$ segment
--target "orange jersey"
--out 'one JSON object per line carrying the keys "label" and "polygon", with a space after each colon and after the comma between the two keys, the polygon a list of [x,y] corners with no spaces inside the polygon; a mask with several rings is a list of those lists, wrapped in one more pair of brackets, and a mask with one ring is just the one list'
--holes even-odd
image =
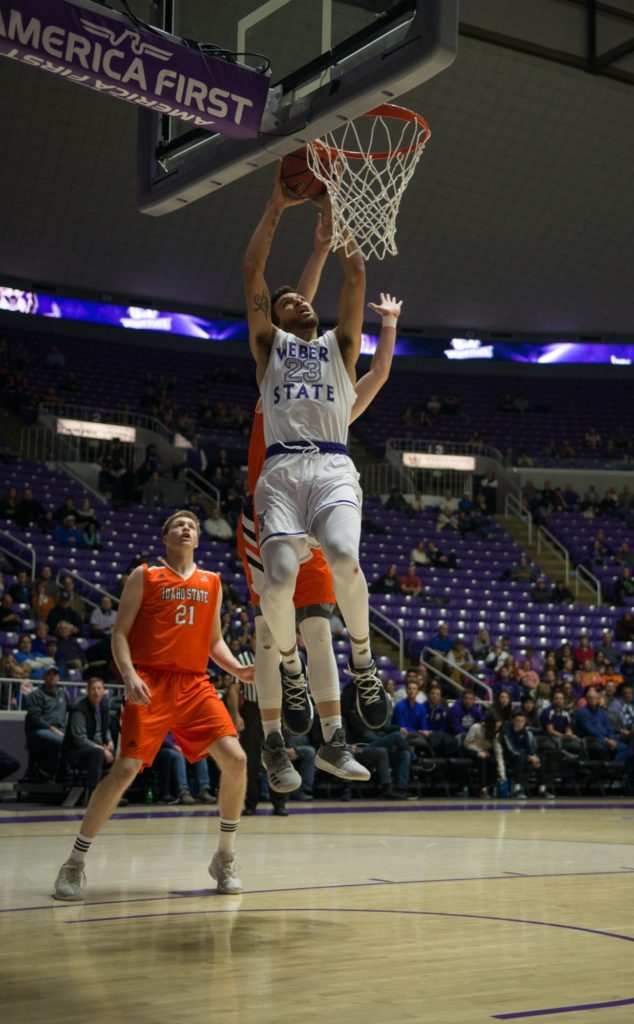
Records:
{"label": "orange jersey", "polygon": [[255,488],[266,459],[266,444],[264,436],[264,420],[263,413],[255,409],[248,452],[248,490],[250,495],[254,494]]}
{"label": "orange jersey", "polygon": [[132,660],[136,664],[183,672],[205,673],[208,662],[213,624],[215,619],[220,591],[220,579],[217,574],[194,567],[193,572],[185,579],[165,564],[150,566],[143,564],[143,601],[128,637]]}
{"label": "orange jersey", "polygon": [[[324,556],[320,548],[311,548],[312,558],[300,566],[294,597],[295,608],[322,603],[335,603],[335,598],[331,574]],[[242,560],[253,605],[259,605],[260,599],[254,588],[254,572],[262,571],[262,566],[258,543],[259,535],[257,516],[245,511],[240,518],[238,526],[238,550]],[[255,410],[248,453],[248,491],[252,496],[266,458],[266,445],[264,437],[264,418],[262,412]]]}

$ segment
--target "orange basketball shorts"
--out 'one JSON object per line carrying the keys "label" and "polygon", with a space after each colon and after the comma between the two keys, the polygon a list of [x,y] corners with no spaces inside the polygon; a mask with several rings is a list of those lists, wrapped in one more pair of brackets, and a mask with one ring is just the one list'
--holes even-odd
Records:
{"label": "orange basketball shorts", "polygon": [[[296,608],[302,608],[311,605],[336,604],[331,571],[320,548],[311,548],[312,558],[300,565],[293,600]],[[237,538],[237,548],[241,558],[252,604],[257,607],[260,603],[259,595],[264,579],[261,557],[257,537],[257,525],[248,513],[243,512],[238,521]]]}
{"label": "orange basketball shorts", "polygon": [[194,762],[205,757],[211,744],[225,736],[237,736],[236,731],[226,708],[206,674],[174,672],[151,666],[136,666],[137,673],[147,685],[151,693],[151,702],[149,706],[126,702],[122,713],[120,756],[140,759],[146,767],[153,762],[168,732],[172,732],[188,761]]}

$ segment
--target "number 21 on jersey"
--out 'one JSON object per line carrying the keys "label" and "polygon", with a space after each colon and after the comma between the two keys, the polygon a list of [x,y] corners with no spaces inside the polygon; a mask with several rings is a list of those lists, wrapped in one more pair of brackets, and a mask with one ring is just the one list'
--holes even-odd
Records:
{"label": "number 21 on jersey", "polygon": [[194,625],[194,618],[195,606],[193,605],[189,606],[185,604],[179,604],[176,609],[175,620],[176,624]]}

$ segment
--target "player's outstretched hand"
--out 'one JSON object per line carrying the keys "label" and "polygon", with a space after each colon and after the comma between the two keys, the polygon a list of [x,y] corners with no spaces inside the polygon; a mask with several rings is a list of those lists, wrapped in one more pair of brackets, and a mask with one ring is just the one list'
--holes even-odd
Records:
{"label": "player's outstretched hand", "polygon": [[282,179],[282,162],[280,159],[277,164],[274,180],[272,197],[275,202],[283,207],[287,207],[300,204],[307,201],[306,197],[297,196],[286,188]]}
{"label": "player's outstretched hand", "polygon": [[318,213],[314,236],[314,249],[329,249],[332,237],[332,222],[329,208],[327,209],[320,209]]}
{"label": "player's outstretched hand", "polygon": [[403,300],[397,300],[388,293],[380,293],[381,302],[377,304],[370,302],[367,306],[382,317],[391,316],[398,318],[400,315]]}
{"label": "player's outstretched hand", "polygon": [[242,666],[241,664],[238,668],[234,669],[234,675],[244,683],[255,683],[255,670],[254,665]]}
{"label": "player's outstretched hand", "polygon": [[139,704],[149,706],[151,702],[151,693],[146,683],[136,674],[125,682],[125,698],[134,704]]}

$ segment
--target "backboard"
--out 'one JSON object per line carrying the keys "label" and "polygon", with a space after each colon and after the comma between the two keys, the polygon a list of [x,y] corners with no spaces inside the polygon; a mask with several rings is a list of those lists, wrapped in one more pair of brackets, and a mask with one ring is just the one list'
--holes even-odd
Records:
{"label": "backboard", "polygon": [[249,67],[262,68],[268,61],[270,88],[260,132],[256,139],[236,140],[201,129],[188,130],[181,122],[143,110],[139,113],[138,201],[141,211],[156,216],[176,210],[307,143],[343,121],[354,119],[381,102],[390,102],[451,65],[457,48],[458,0],[236,0],[210,4],[202,0],[163,0],[163,28],[177,36],[220,47]]}

